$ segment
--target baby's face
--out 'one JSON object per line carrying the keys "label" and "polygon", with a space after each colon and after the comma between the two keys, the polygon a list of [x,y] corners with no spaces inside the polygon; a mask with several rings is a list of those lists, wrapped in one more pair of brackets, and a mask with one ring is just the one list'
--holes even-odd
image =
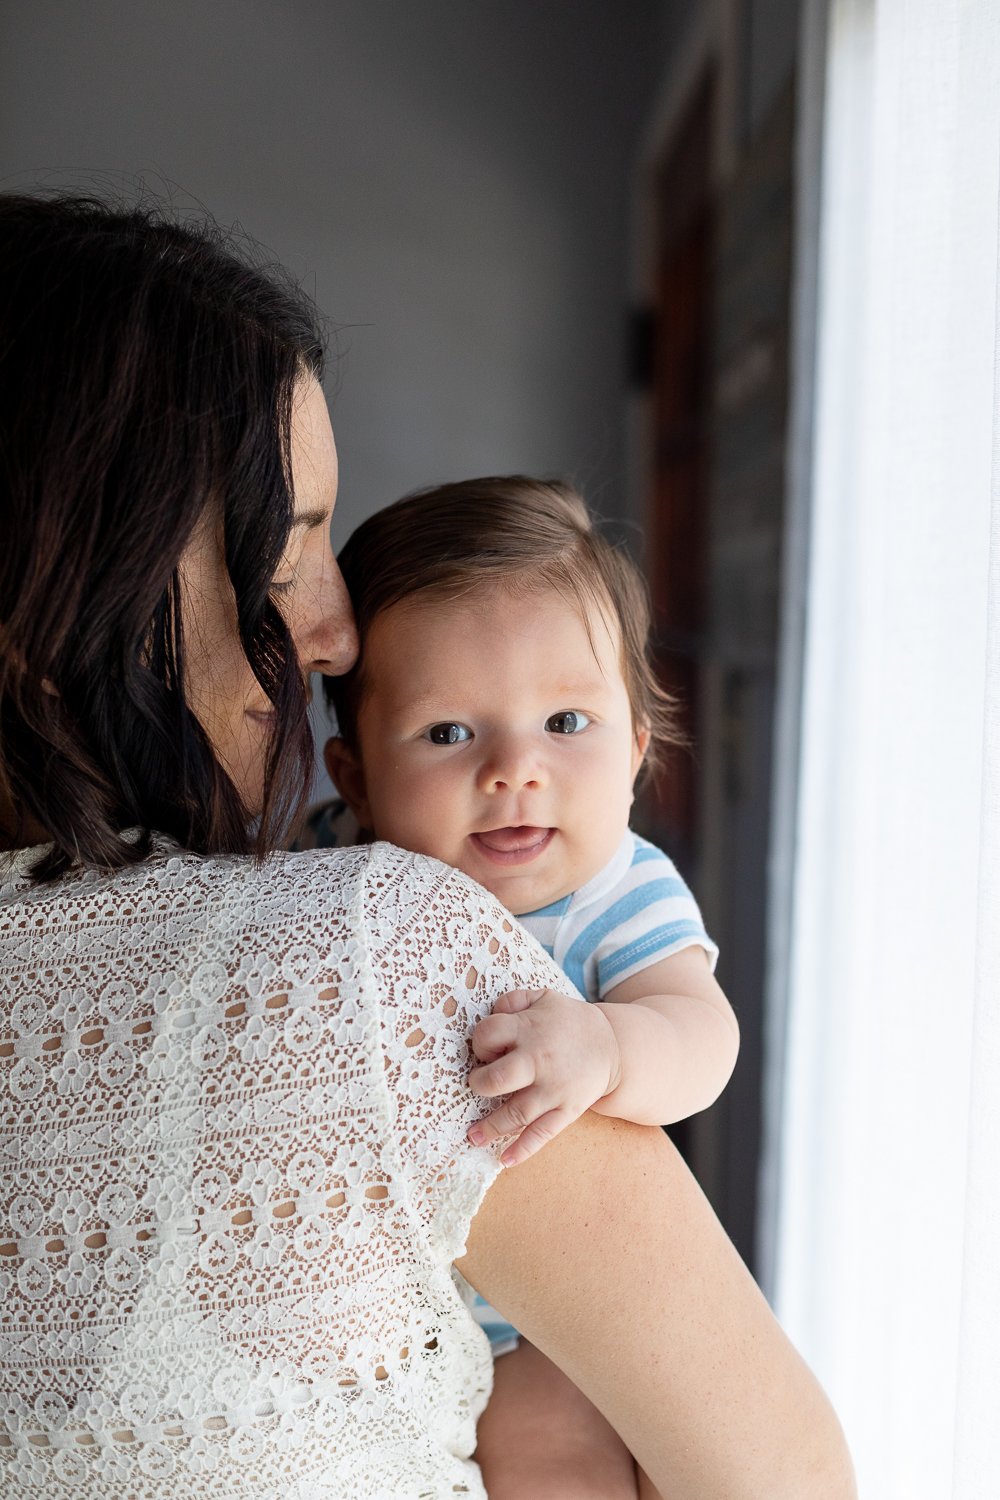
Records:
{"label": "baby's face", "polygon": [[514,595],[497,587],[458,601],[404,601],[375,618],[365,645],[365,690],[358,717],[358,742],[366,806],[356,809],[377,837],[456,865],[491,891],[516,915],[560,899],[592,878],[612,857],[628,823],[633,785],[649,736],[636,736],[621,667],[618,633],[595,608],[589,617],[590,632],[575,606],[554,591]]}

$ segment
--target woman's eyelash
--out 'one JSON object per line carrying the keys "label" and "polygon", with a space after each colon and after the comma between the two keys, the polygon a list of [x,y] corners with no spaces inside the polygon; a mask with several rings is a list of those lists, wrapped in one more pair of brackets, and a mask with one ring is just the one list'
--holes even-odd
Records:
{"label": "woman's eyelash", "polygon": [[269,593],[281,595],[290,592],[294,584],[294,580],[286,580],[284,581],[272,581],[269,587]]}

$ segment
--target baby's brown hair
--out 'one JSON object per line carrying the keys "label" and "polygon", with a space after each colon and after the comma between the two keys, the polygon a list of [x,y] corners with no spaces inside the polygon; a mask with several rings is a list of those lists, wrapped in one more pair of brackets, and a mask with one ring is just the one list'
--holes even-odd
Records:
{"label": "baby's brown hair", "polygon": [[597,530],[581,496],[566,483],[515,476],[474,479],[415,492],[371,516],[352,533],[338,559],[354,608],[362,646],[357,664],[347,675],[323,679],[326,696],[336,714],[339,735],[354,749],[357,742],[357,714],[365,693],[365,642],[372,623],[385,609],[416,596],[458,599],[485,585],[527,593],[553,588],[571,600],[586,621],[593,604],[618,625],[621,638],[621,667],[630,702],[635,731],[649,730],[650,738],[645,764],[655,766],[664,747],[684,742],[676,725],[673,701],[656,679],[649,656],[650,612],[646,587],[632,559]]}

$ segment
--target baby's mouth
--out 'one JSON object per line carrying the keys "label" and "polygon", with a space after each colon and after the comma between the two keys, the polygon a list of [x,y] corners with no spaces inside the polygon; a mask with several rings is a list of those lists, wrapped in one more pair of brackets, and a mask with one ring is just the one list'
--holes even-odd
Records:
{"label": "baby's mouth", "polygon": [[503,827],[471,834],[472,841],[483,854],[495,863],[508,864],[524,863],[534,858],[547,846],[555,832],[554,828],[522,825]]}

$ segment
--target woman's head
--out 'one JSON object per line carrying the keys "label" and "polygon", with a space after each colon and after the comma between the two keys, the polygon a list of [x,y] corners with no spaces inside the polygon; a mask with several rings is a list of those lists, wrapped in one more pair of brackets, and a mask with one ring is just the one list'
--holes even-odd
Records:
{"label": "woman's head", "polygon": [[[512,591],[554,590],[571,602],[586,621],[595,611],[613,626],[621,644],[621,670],[630,701],[634,730],[650,735],[645,765],[656,765],[661,749],[680,742],[672,702],[658,683],[647,653],[650,621],[646,588],[632,560],[597,530],[580,495],[565,483],[510,476],[475,479],[417,492],[376,513],[354,531],[338,558],[351,598],[362,643],[377,615],[408,599],[460,598],[496,584]],[[365,692],[364,648],[354,670],[324,685],[327,698],[336,713],[339,733],[349,744],[354,742],[358,709]]]}
{"label": "woman's head", "polygon": [[[142,856],[147,842],[121,839],[123,828],[161,829],[200,851],[267,851],[308,786],[312,752],[306,717],[305,669],[341,669],[351,657],[350,627],[324,525],[335,496],[335,458],[321,394],[322,338],[311,303],[278,272],[262,270],[213,228],[180,226],[153,212],[82,199],[0,196],[0,758],[6,803],[16,816],[41,826],[56,846],[40,873],[53,874],[73,861],[110,868]],[[292,525],[301,512],[318,525]]]}

